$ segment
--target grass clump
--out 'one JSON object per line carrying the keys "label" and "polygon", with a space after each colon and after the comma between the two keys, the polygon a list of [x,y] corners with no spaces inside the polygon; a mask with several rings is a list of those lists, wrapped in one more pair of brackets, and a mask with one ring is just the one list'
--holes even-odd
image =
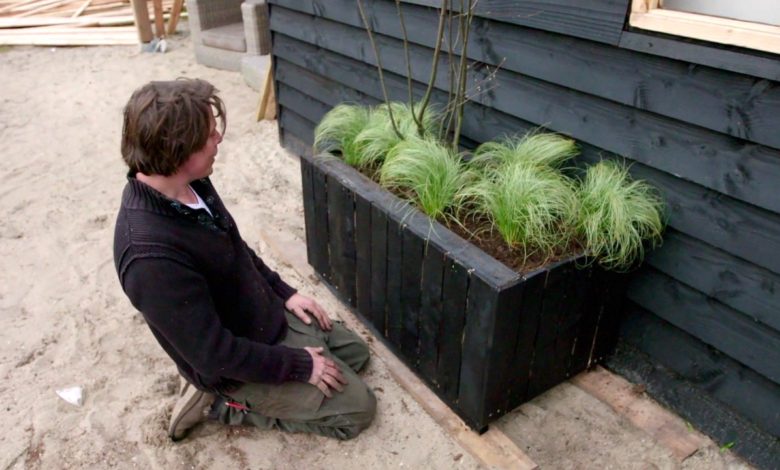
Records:
{"label": "grass clump", "polygon": [[472,161],[475,166],[485,168],[497,168],[504,165],[519,164],[519,163],[558,169],[562,167],[565,162],[578,154],[579,150],[574,140],[565,137],[558,134],[533,131],[523,136],[511,137],[501,141],[490,141],[482,144],[476,150]]}
{"label": "grass clump", "polygon": [[449,148],[435,140],[429,139],[409,138],[396,144],[388,155],[380,171],[380,184],[387,188],[400,190],[417,203],[423,212],[435,219],[443,219],[452,215],[450,209],[455,202],[455,197],[464,187],[467,181],[467,174],[464,170],[460,157]]}
{"label": "grass clump", "polygon": [[510,247],[519,248],[526,258],[532,255],[540,255],[546,258],[567,247],[571,240],[577,212],[577,203],[575,190],[572,181],[550,167],[538,167],[520,162],[515,162],[481,173],[475,184],[465,190],[463,196],[472,201],[473,213],[477,218],[486,217]]}
{"label": "grass clump", "polygon": [[653,187],[642,181],[632,181],[626,166],[617,162],[605,160],[589,167],[579,190],[580,208],[577,226],[585,245],[587,252],[606,268],[616,270],[627,270],[644,258],[645,242],[654,247],[661,243],[664,226],[663,213],[664,207],[663,200]]}
{"label": "grass clump", "polygon": [[434,111],[428,111],[422,123],[425,135],[420,136],[414,119],[413,108],[406,103],[392,102],[390,106],[399,133],[393,127],[389,117],[388,107],[385,103],[372,109],[370,118],[361,131],[354,139],[355,146],[362,155],[362,159],[375,166],[381,165],[387,155],[397,144],[406,139],[423,138],[435,138],[440,116]]}
{"label": "grass clump", "polygon": [[314,149],[318,152],[336,152],[340,153],[345,162],[351,166],[361,169],[365,168],[366,164],[365,158],[355,144],[355,138],[366,126],[371,116],[371,111],[368,107],[346,104],[339,104],[324,116],[314,130]]}

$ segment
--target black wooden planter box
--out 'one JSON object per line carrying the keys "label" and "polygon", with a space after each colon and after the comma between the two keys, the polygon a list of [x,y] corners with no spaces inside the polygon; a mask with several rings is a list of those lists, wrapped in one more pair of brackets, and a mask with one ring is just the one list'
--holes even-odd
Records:
{"label": "black wooden planter box", "polygon": [[612,274],[595,267],[581,268],[583,259],[571,258],[521,276],[333,157],[319,158],[301,157],[308,260],[315,270],[390,346],[470,427],[484,432],[489,422],[603,359],[615,344],[626,276]]}

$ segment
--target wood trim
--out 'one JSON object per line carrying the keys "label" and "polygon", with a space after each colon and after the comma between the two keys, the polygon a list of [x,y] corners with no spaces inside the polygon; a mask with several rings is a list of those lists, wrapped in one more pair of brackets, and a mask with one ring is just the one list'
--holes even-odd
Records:
{"label": "wood trim", "polygon": [[659,9],[658,0],[633,0],[629,22],[632,27],[679,36],[725,44],[773,53],[780,54],[780,27],[724,18],[678,11]]}

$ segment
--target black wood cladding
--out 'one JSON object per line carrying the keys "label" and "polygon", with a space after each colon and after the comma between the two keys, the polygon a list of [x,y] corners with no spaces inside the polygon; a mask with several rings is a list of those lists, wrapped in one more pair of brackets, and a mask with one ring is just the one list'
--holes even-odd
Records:
{"label": "black wood cladding", "polygon": [[[776,108],[780,93],[780,88],[771,82],[780,80],[780,61],[744,57],[738,54],[656,38],[629,33],[626,42],[636,48],[636,44],[650,42],[647,50],[681,51],[695,46],[695,52],[685,56],[690,59],[720,54],[744,58],[738,69],[745,69],[748,62],[761,64],[747,68],[757,73],[766,69],[771,69],[757,77],[636,52],[563,34],[556,34],[478,17],[471,24],[468,57],[482,65],[489,65],[535,78],[641,109],[780,149],[780,136],[776,131]],[[308,0],[278,0],[277,4],[291,10],[317,16],[363,30],[363,24],[352,0],[331,0],[320,8]],[[403,11],[409,42],[432,49],[436,40],[436,11],[404,3]],[[366,5],[374,32],[397,39],[403,38],[394,3],[384,0],[366,0]],[[284,18],[290,14],[281,8],[278,13]],[[731,62],[724,60],[716,63],[723,66]]]}

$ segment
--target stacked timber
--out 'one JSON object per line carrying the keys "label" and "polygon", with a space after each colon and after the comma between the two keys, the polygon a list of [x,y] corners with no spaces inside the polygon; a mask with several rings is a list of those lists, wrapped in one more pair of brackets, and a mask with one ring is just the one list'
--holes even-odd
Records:
{"label": "stacked timber", "polygon": [[[76,46],[81,45],[123,45],[138,44],[138,34],[134,21],[133,8],[130,0],[0,0],[0,45]],[[175,0],[163,0],[162,16],[169,16]]]}

